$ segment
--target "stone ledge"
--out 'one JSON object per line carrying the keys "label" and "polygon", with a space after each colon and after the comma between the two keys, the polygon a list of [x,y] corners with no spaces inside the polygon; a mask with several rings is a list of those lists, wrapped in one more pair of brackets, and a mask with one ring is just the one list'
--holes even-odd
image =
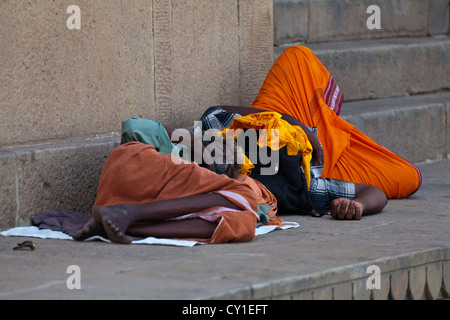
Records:
{"label": "stone ledge", "polygon": [[0,229],[29,224],[32,216],[48,210],[58,210],[72,212],[89,212],[94,202],[97,185],[103,165],[112,149],[120,143],[117,137],[97,139],[87,139],[82,141],[63,143],[63,142],[30,146],[0,149],[0,188],[1,194],[0,205],[3,209],[0,214]]}
{"label": "stone ledge", "polygon": [[[449,298],[450,272],[450,247],[440,247],[396,256],[383,258],[333,269],[308,275],[289,277],[274,281],[256,284],[220,295],[208,297],[210,299],[246,299],[321,300],[421,300]],[[371,274],[366,272],[369,265],[377,265],[381,271],[381,289],[365,289],[368,278]]]}
{"label": "stone ledge", "polygon": [[[319,0],[274,0],[274,41],[276,45],[301,41],[310,42],[337,41],[394,37],[435,35],[446,34],[449,26],[449,9],[447,0],[424,1],[420,0],[401,0],[397,1],[385,0],[359,0],[341,1]],[[370,5],[376,5],[380,6],[381,29],[371,30],[367,28],[367,19],[371,16],[365,12]]]}
{"label": "stone ledge", "polygon": [[[250,299],[401,299],[427,299],[434,295],[439,299],[448,299],[450,284],[450,238],[448,232],[449,213],[448,180],[442,172],[449,172],[450,164],[449,160],[419,165],[424,177],[422,189],[410,198],[390,201],[383,213],[367,217],[359,221],[336,221],[330,217],[286,216],[286,221],[293,221],[301,224],[299,228],[282,231],[276,231],[246,243],[196,246],[192,248],[181,248],[162,246],[122,246],[95,241],[82,244],[72,241],[35,239],[36,248],[34,252],[15,251],[11,250],[22,240],[14,237],[3,237],[0,242],[0,258],[2,265],[2,286],[0,292],[0,299],[121,299],[125,296],[131,299],[164,299],[191,300],[231,298]],[[74,264],[80,266],[82,273],[82,290],[67,290],[67,267]],[[365,288],[368,278],[367,267],[373,264],[379,264],[381,277],[381,289],[368,292]],[[336,277],[328,276],[330,283],[326,283],[329,271]],[[436,289],[440,286],[440,291],[436,294]]]}

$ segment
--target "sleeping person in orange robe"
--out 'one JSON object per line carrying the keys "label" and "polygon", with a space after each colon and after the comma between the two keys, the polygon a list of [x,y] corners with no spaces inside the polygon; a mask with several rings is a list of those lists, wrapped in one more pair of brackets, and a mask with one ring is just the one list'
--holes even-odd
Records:
{"label": "sleeping person in orange robe", "polygon": [[[321,167],[321,172],[312,181],[311,189],[312,197],[320,198],[327,192],[328,201],[316,204],[320,211],[329,210],[332,216],[339,219],[360,219],[362,215],[380,212],[387,203],[387,199],[408,197],[419,189],[421,184],[421,172],[416,166],[378,144],[352,125],[338,116],[344,99],[339,87],[326,69],[310,49],[302,46],[295,46],[285,50],[275,62],[268,74],[257,97],[250,108],[222,106],[218,112],[225,111],[230,113],[221,116],[226,120],[254,113],[273,111],[281,114],[283,119],[292,125],[301,127],[307,136],[314,150],[311,166]],[[203,121],[209,122],[207,111],[202,117]],[[339,196],[335,194],[348,194],[348,196]],[[338,192],[330,192],[334,187]]]}
{"label": "sleeping person in orange robe", "polygon": [[409,197],[420,188],[422,179],[420,170],[413,164],[381,146],[349,123],[338,116],[343,100],[343,96],[334,80],[326,69],[310,49],[302,46],[296,46],[288,49],[279,57],[269,72],[261,89],[252,107],[284,113],[293,117],[304,125],[317,128],[319,140],[323,148],[324,164],[322,177],[354,182],[376,186],[382,190],[389,199]]}
{"label": "sleeping person in orange robe", "polygon": [[[172,146],[167,131],[172,132],[171,128],[165,128],[159,123],[153,120],[132,118],[124,121],[123,126],[131,124],[132,128],[125,130],[122,136],[122,144],[111,153],[104,166],[100,179],[92,218],[72,237],[80,241],[95,235],[103,236],[116,243],[128,244],[132,242],[133,237],[144,238],[149,237],[186,239],[209,243],[242,242],[251,240],[255,234],[255,229],[260,217],[258,208],[260,204],[269,206],[266,224],[281,225],[283,220],[276,217],[276,200],[263,185],[247,176],[239,174],[239,165],[236,161],[232,163],[224,161],[221,168],[214,163],[212,167],[207,168],[186,160],[176,162],[169,153]],[[224,152],[218,157],[237,159],[237,149],[229,150],[225,143],[215,150]],[[147,138],[157,146],[132,140],[145,140]],[[166,153],[158,152],[164,149]]]}

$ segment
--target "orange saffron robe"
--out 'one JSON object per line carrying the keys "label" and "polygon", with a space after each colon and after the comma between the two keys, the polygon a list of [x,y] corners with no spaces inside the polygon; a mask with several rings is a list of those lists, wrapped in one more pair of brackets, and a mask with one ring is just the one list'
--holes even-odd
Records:
{"label": "orange saffron robe", "polygon": [[[259,218],[258,209],[258,201],[262,203],[273,204],[274,199],[262,189],[258,193],[254,192],[265,186],[254,184],[250,181],[239,181],[223,175],[219,175],[194,163],[184,161],[178,165],[173,162],[170,154],[159,153],[154,146],[137,142],[129,142],[114,149],[104,166],[99,182],[95,206],[112,206],[120,203],[125,204],[143,203],[209,193],[218,193],[239,206],[241,210],[222,207],[215,207],[185,215],[176,219],[199,218],[219,223],[210,239],[192,239],[200,242],[215,243],[250,241],[254,236],[256,225]],[[273,224],[281,224],[275,216],[275,210],[271,214]]]}
{"label": "orange saffron robe", "polygon": [[330,178],[364,184],[373,185],[383,190],[388,198],[404,198],[416,192],[420,187],[422,179],[420,170],[416,166],[378,144],[355,127],[338,116],[343,97],[337,85],[327,70],[310,49],[303,46],[294,46],[285,50],[275,62],[268,74],[257,97],[251,107],[288,114],[296,118],[304,124],[310,127],[317,127],[319,139],[323,147],[324,159],[323,178]]}

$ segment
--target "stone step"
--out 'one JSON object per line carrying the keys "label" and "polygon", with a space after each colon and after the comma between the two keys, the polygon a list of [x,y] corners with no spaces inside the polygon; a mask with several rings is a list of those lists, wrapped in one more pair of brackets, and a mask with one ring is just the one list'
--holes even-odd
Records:
{"label": "stone step", "polygon": [[26,225],[30,223],[30,218],[41,212],[56,210],[71,212],[78,212],[89,213],[94,203],[96,191],[101,171],[106,160],[113,148],[119,145],[120,138],[116,137],[88,139],[82,141],[50,143],[38,145],[4,148],[0,148],[0,207],[0,229],[5,229],[14,226]]}
{"label": "stone step", "polygon": [[[449,280],[445,274],[450,266],[450,248],[434,248],[401,255],[382,258],[371,262],[357,263],[347,266],[331,268],[323,272],[317,272],[306,275],[296,275],[241,288],[227,293],[218,294],[207,298],[219,300],[244,299],[293,300],[430,300],[445,299],[448,295],[447,288]],[[371,283],[368,278],[368,266],[374,267],[378,270],[383,270],[380,275],[378,288],[368,288]]]}
{"label": "stone step", "polygon": [[[274,0],[274,43],[278,45],[286,43],[303,42],[312,43],[316,42],[367,39],[394,37],[438,35],[446,34],[449,27],[449,0],[398,0],[394,1],[388,0],[349,0],[345,1],[323,0]],[[366,12],[371,5],[377,5],[380,9],[380,29],[369,29],[366,24],[373,11]]]}
{"label": "stone step", "polygon": [[[340,87],[346,101],[394,97],[433,92],[450,88],[450,38],[439,39],[428,37],[421,38],[399,38],[351,41],[310,44],[304,44],[311,49],[329,71]],[[290,45],[275,47],[274,55],[276,59]]]}
{"label": "stone step", "polygon": [[431,160],[449,159],[450,155],[450,114],[450,91],[406,97],[361,101],[344,102],[341,112],[341,117],[352,124],[380,144],[411,162],[416,163]]}
{"label": "stone step", "polygon": [[[28,224],[31,217],[43,212],[53,210],[89,213],[94,202],[97,186],[102,168],[111,151],[120,144],[117,136],[70,142],[61,142],[19,147],[0,148],[0,191],[2,195],[0,199],[0,230]],[[342,117],[355,125],[361,130],[389,149],[412,162],[421,162],[431,159],[446,159],[450,153],[450,132],[449,128],[450,100],[450,92],[391,99],[374,100],[344,103],[342,110]]]}
{"label": "stone step", "polygon": [[[446,173],[450,172],[450,160],[418,165],[424,178],[421,190],[407,199],[390,200],[382,213],[368,216],[358,221],[337,221],[328,216],[320,217],[285,215],[284,220],[299,223],[300,227],[259,236],[249,242],[218,245],[203,245],[190,248],[138,245],[122,246],[96,241],[80,243],[74,241],[45,239],[32,239],[37,249],[32,252],[11,250],[27,238],[0,237],[0,250],[1,272],[0,299],[125,299],[170,300],[189,300],[218,299],[223,301],[222,312],[217,312],[220,318],[231,317],[225,313],[230,300],[300,299],[305,300],[361,300],[450,299],[450,236],[448,230],[450,216],[448,190],[450,186]],[[299,302],[269,305],[264,316],[243,318],[288,319],[298,310]],[[75,264],[80,270],[81,290],[69,290],[67,285],[74,274],[68,273],[68,267]],[[167,318],[180,318],[183,305],[173,308],[173,316],[164,308]],[[265,305],[271,302],[262,301],[256,303]],[[216,302],[209,302],[205,305],[214,306]]]}

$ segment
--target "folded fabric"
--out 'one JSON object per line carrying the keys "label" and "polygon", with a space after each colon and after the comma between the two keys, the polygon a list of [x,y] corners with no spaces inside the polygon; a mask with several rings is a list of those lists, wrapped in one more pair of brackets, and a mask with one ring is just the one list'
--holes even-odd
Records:
{"label": "folded fabric", "polygon": [[285,220],[275,215],[278,211],[277,200],[273,194],[260,182],[244,174],[238,174],[237,180],[250,186],[254,192],[258,203],[258,209],[259,219],[261,223],[271,225],[275,225],[282,226]]}
{"label": "folded fabric", "polygon": [[175,144],[171,140],[164,126],[159,122],[154,120],[131,117],[133,118],[126,119],[122,121],[122,129],[121,144],[135,141],[147,144],[152,145],[160,152],[166,154],[171,154]]}
{"label": "folded fabric", "polygon": [[323,148],[324,164],[321,177],[358,183],[372,185],[379,188],[386,194],[387,198],[405,198],[418,190],[422,181],[422,175],[417,166],[388,150],[363,133],[350,123],[338,116],[343,102],[343,96],[338,85],[325,67],[310,49],[304,46],[292,46],[284,51],[274,63],[251,107],[291,115],[305,125],[309,127],[316,127],[318,131],[318,138]]}
{"label": "folded fabric", "polygon": [[[122,121],[122,131],[121,144],[125,144],[131,142],[139,142],[153,146],[161,153],[168,154],[172,154],[172,149],[177,146],[171,141],[166,130],[160,122],[154,120],[134,117]],[[274,216],[277,211],[277,202],[275,198],[264,185],[247,177],[242,174],[237,180],[250,186],[257,196],[258,204],[258,213],[263,224],[272,224],[281,225],[283,220]],[[244,171],[248,171],[248,166],[254,167],[245,155],[243,155],[245,162],[242,167]],[[241,115],[236,115],[227,120],[231,122],[233,118]],[[221,122],[226,119],[220,117]]]}
{"label": "folded fabric", "polygon": [[43,229],[63,232],[71,237],[87,223],[90,217],[87,215],[77,212],[70,213],[66,212],[54,211],[48,211],[36,216],[32,218],[33,225],[39,227],[39,229]]}
{"label": "folded fabric", "polygon": [[288,155],[296,155],[301,152],[302,158],[302,167],[309,187],[310,181],[310,164],[313,150],[307,136],[301,127],[291,125],[286,121],[282,119],[280,114],[276,112],[263,112],[251,114],[234,119],[229,128],[220,131],[224,134],[230,133],[236,134],[238,129],[245,129],[262,130],[258,138],[257,145],[262,148],[267,146],[273,150],[278,150],[286,146]]}

